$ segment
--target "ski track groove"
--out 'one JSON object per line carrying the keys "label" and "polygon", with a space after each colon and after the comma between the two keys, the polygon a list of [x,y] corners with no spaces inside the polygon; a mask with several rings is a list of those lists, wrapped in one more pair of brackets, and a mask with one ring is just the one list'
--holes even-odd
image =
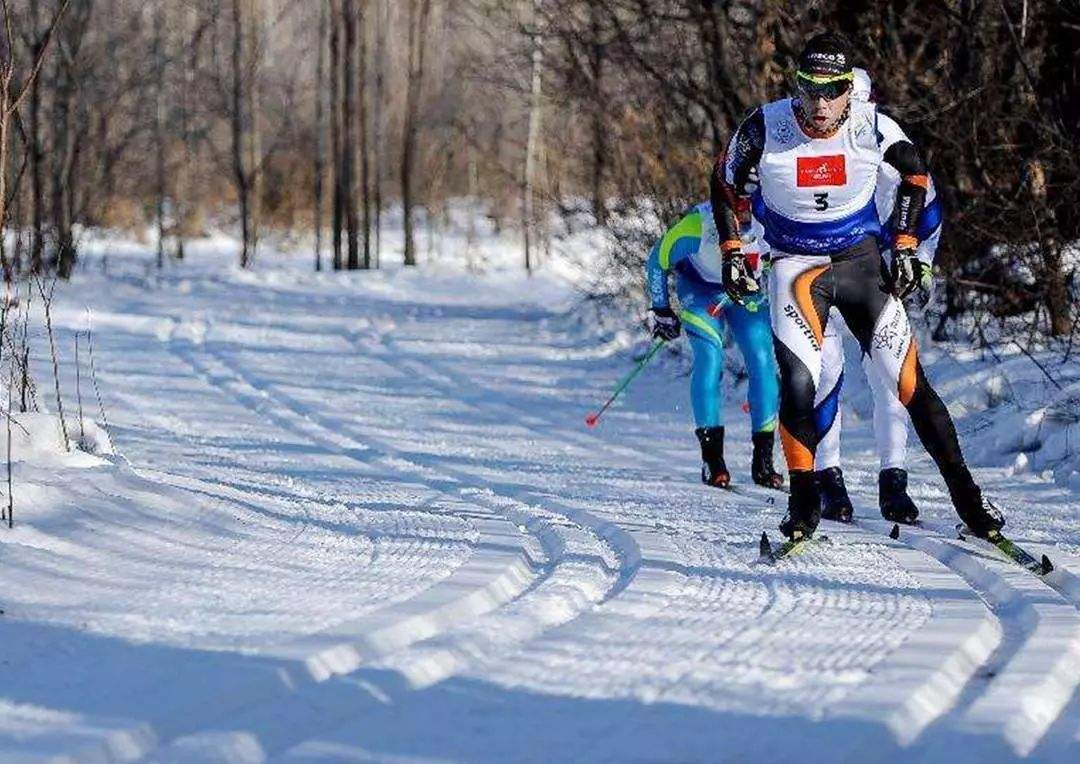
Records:
{"label": "ski track groove", "polygon": [[[1030,755],[1077,693],[1080,682],[1080,616],[1075,607],[1041,579],[1012,562],[992,553],[917,527],[903,527],[899,539],[912,548],[935,557],[967,581],[997,615],[1002,633],[1001,641],[986,663],[986,668],[971,680],[971,686],[961,697],[957,706],[928,732],[929,741],[941,752],[956,744],[952,737],[959,731],[974,733],[968,745],[985,747],[987,755]],[[863,520],[859,523],[885,534],[893,525],[885,521]],[[1002,738],[986,734],[1005,722]],[[989,676],[985,687],[976,686]]]}

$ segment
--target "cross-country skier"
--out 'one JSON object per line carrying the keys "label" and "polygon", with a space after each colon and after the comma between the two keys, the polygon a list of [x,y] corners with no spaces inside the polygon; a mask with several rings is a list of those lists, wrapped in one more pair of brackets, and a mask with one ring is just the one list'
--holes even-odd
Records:
{"label": "cross-country skier", "polygon": [[[749,379],[748,399],[751,419],[753,452],[750,476],[756,484],[779,489],[784,479],[772,466],[779,391],[767,301],[756,298],[741,305],[729,303],[722,282],[719,242],[710,202],[697,205],[666,232],[650,253],[647,263],[647,277],[655,337],[673,341],[685,324],[693,354],[691,381],[692,405],[702,457],[702,481],[712,486],[728,487],[732,479],[724,458],[723,378],[725,325],[729,325],[743,355]],[[677,314],[671,307],[668,281],[671,270],[676,272],[676,288],[682,310]]]}
{"label": "cross-country skier", "polygon": [[[723,285],[734,301],[746,301],[762,291],[742,250],[736,207],[756,167],[756,189],[751,193],[755,216],[764,226],[764,237],[773,252],[769,285],[772,325],[781,381],[780,430],[792,490],[781,530],[792,540],[812,535],[821,516],[820,488],[814,467],[819,438],[813,407],[822,369],[822,346],[830,309],[835,306],[879,373],[894,386],[922,442],[938,466],[957,512],[974,534],[982,537],[1005,524],[1001,512],[983,495],[965,463],[951,417],[923,372],[902,299],[919,287],[925,271],[917,256],[919,223],[929,183],[922,156],[897,123],[866,102],[852,100],[853,66],[845,41],[830,32],[812,38],[800,56],[796,80],[799,96],[766,104],[753,112],[739,127],[713,174],[712,203],[723,254]],[[894,239],[892,263],[886,273],[881,266],[878,238],[882,230],[873,198],[881,165],[890,165],[901,177],[889,226]]]}
{"label": "cross-country skier", "polygon": [[[839,396],[843,381],[844,354],[840,331],[844,321],[835,307],[830,312],[823,345],[821,378],[818,385],[815,410],[821,440],[818,445],[815,462],[822,498],[822,518],[833,520],[849,521],[853,513],[853,506],[848,495],[841,468],[840,449],[841,418]],[[883,517],[893,521],[911,523],[918,517],[918,508],[907,492],[908,475],[905,469],[908,415],[888,380],[882,378],[864,354],[862,363],[872,394],[874,411],[873,422],[880,460],[879,485],[879,508]],[[918,295],[926,302],[932,284],[931,269],[941,233],[942,213],[933,180],[928,174],[929,181],[925,205],[917,226],[918,245],[917,256],[921,263]],[[884,163],[879,167],[875,202],[883,228],[880,242],[886,267],[891,261],[892,243],[888,223],[893,213],[896,196],[901,180],[898,173],[889,165]],[[871,100],[872,83],[864,69],[854,68],[852,100],[866,102]]]}

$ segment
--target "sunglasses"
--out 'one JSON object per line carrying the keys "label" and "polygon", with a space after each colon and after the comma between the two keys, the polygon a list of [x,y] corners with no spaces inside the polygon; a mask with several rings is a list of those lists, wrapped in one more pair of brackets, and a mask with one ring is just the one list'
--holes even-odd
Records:
{"label": "sunglasses", "polygon": [[853,84],[854,75],[850,72],[845,74],[830,76],[813,75],[798,71],[796,75],[796,86],[800,94],[810,100],[821,98],[830,101],[835,100],[850,90]]}

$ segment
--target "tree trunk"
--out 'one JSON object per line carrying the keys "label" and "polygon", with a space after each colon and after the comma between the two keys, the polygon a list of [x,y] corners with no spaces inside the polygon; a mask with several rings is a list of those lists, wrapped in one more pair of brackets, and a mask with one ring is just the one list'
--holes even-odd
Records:
{"label": "tree trunk", "polygon": [[386,0],[375,0],[375,84],[373,124],[374,162],[374,267],[379,269],[381,257],[381,215],[383,204],[383,189],[385,177],[384,154],[384,112],[386,55],[385,32],[389,21],[387,17],[389,10]]}
{"label": "tree trunk", "polygon": [[232,138],[232,153],[233,173],[240,207],[241,243],[240,264],[241,268],[247,268],[251,258],[251,191],[248,172],[245,167],[245,147],[246,127],[244,111],[245,106],[243,74],[244,69],[243,40],[244,23],[242,6],[243,0],[232,0],[233,41],[231,61],[232,77],[230,122]]}
{"label": "tree trunk", "polygon": [[157,0],[152,19],[154,29],[153,38],[153,52],[155,107],[154,133],[155,161],[155,202],[158,238],[156,252],[156,263],[159,270],[164,267],[164,250],[166,230],[164,218],[166,195],[166,158],[167,148],[165,144],[165,63],[164,36],[167,25],[167,11],[164,0]]}
{"label": "tree trunk", "polygon": [[333,270],[340,270],[343,264],[342,257],[343,192],[342,173],[341,100],[341,60],[340,29],[341,19],[340,0],[330,0],[331,6],[330,31],[330,102],[331,162],[333,187],[332,218]]}
{"label": "tree trunk", "polygon": [[[44,153],[41,137],[42,129],[40,115],[41,105],[40,78],[36,78],[31,87],[29,98],[29,124],[28,145],[30,168],[31,230],[30,271],[34,274],[40,274],[44,267],[44,164]],[[38,36],[39,12],[39,0],[31,0],[30,15],[35,44],[31,49],[34,61],[39,56],[42,38]]]}
{"label": "tree trunk", "polygon": [[603,94],[603,72],[605,61],[605,49],[601,38],[602,32],[598,8],[593,4],[590,8],[590,68],[592,92],[592,140],[593,158],[591,178],[591,193],[594,218],[598,226],[604,226],[607,221],[606,201],[604,197],[603,186],[607,154],[607,116],[604,111],[605,101]]}
{"label": "tree trunk", "polygon": [[348,243],[347,267],[350,271],[359,268],[358,230],[355,163],[358,139],[356,97],[357,93],[356,76],[357,30],[357,17],[354,0],[343,0],[343,23],[345,35],[343,77],[342,83],[343,95],[343,151],[342,158],[346,228]]}
{"label": "tree trunk", "polygon": [[401,172],[402,197],[404,224],[404,265],[409,266],[417,265],[414,235],[413,204],[413,176],[419,127],[419,103],[422,90],[428,20],[431,10],[432,0],[409,0],[408,59],[408,74]]}
{"label": "tree trunk", "polygon": [[534,16],[533,43],[531,75],[531,90],[523,188],[523,203],[522,207],[524,240],[525,267],[530,273],[535,264],[534,250],[536,243],[536,229],[535,192],[537,168],[537,158],[542,122],[542,83],[543,41],[539,27],[541,15],[541,0],[533,0]]}
{"label": "tree trunk", "polygon": [[360,201],[362,205],[363,249],[362,268],[371,269],[371,252],[370,149],[368,123],[367,50],[367,16],[364,5],[367,0],[361,0],[358,15],[358,38],[359,42],[357,80],[359,91],[357,98],[359,124],[358,128],[360,141],[359,151],[360,159]]}
{"label": "tree trunk", "polygon": [[314,171],[314,190],[315,202],[314,221],[315,243],[315,271],[322,271],[321,251],[322,243],[325,161],[325,80],[328,9],[329,0],[319,0],[320,6],[316,71],[316,111],[315,115],[316,147]]}
{"label": "tree trunk", "polygon": [[261,169],[261,150],[259,68],[262,39],[261,28],[264,20],[258,0],[246,0],[246,42],[245,77],[247,86],[245,91],[247,120],[246,162],[250,191],[249,213],[251,220],[250,224],[249,265],[257,255],[261,224],[263,179]]}

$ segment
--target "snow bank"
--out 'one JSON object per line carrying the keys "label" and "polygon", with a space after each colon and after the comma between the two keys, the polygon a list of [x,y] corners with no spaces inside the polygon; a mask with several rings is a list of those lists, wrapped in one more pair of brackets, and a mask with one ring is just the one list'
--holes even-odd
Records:
{"label": "snow bank", "polygon": [[63,430],[59,417],[48,413],[29,412],[12,415],[11,442],[11,455],[13,463],[47,467],[91,467],[105,463],[100,457],[114,453],[108,436],[103,428],[91,420],[84,420],[81,425],[77,421],[68,423],[68,435],[72,450],[65,449]]}

